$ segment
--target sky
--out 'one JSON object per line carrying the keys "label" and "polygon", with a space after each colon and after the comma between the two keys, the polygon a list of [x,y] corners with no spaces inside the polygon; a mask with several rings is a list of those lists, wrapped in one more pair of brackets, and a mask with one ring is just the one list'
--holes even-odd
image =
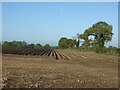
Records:
{"label": "sky", "polygon": [[[118,4],[118,14],[119,16],[120,14],[120,1]],[[118,35],[118,46],[120,49],[120,35]],[[118,24],[118,33],[120,33],[120,21]],[[118,20],[120,20],[120,15],[118,18]]]}
{"label": "sky", "polygon": [[118,3],[116,2],[3,2],[2,5],[2,41],[24,40],[25,41],[29,43],[39,43],[43,45],[48,44],[52,45],[50,46],[55,46],[57,45],[60,38],[63,37],[71,38],[75,36],[76,36],[77,33],[83,33],[83,32],[94,24],[100,21],[104,21],[113,26],[113,31],[114,35],[112,40],[111,42],[106,44],[106,46],[110,46],[109,45],[118,47]]}
{"label": "sky", "polygon": [[2,41],[2,3],[0,1],[0,41]]}

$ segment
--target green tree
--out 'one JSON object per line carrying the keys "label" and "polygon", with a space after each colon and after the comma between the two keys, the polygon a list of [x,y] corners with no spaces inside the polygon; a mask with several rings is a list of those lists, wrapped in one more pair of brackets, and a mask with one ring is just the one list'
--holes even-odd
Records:
{"label": "green tree", "polygon": [[75,47],[77,45],[77,41],[75,40],[65,38],[67,37],[63,37],[59,40],[58,45],[60,48],[64,48]]}
{"label": "green tree", "polygon": [[67,42],[67,38],[65,37],[63,37],[59,40],[58,45],[60,48],[68,48]]}
{"label": "green tree", "polygon": [[91,34],[94,35],[96,40],[99,47],[104,47],[105,43],[106,43],[112,40],[113,33],[112,32],[112,26],[110,25],[105,22],[101,22],[103,21],[99,22],[93,25],[91,29],[89,30],[93,33]]}
{"label": "green tree", "polygon": [[6,42],[3,42],[2,46],[5,47],[10,47],[21,48],[25,48],[27,44],[25,41],[14,41],[10,42],[4,41]]}
{"label": "green tree", "polygon": [[30,44],[29,45],[28,43],[27,48],[34,48],[34,44],[32,43]]}
{"label": "green tree", "polygon": [[25,48],[27,47],[27,42],[23,41],[22,43],[22,47]]}
{"label": "green tree", "polygon": [[4,41],[2,44],[3,47],[12,47],[12,42]]}
{"label": "green tree", "polygon": [[68,47],[73,47],[74,45],[74,43],[72,39],[67,39],[67,43],[66,41]]}
{"label": "green tree", "polygon": [[42,48],[42,45],[41,44],[37,44],[33,46],[35,47],[34,48],[38,49]]}
{"label": "green tree", "polygon": [[[103,21],[99,22],[95,24],[91,27],[90,28],[85,30],[84,33],[79,35],[79,38],[83,39],[84,41],[83,45],[86,45],[86,47],[90,47],[88,46],[93,45],[97,47],[104,47],[105,43],[106,43],[112,40],[113,33],[112,32],[112,26],[108,24],[105,22],[101,22]],[[90,44],[91,41],[87,38],[90,36],[92,36],[90,35],[94,36],[94,38],[93,43]]]}
{"label": "green tree", "polygon": [[52,47],[48,44],[45,44],[44,47],[46,49],[50,49]]}

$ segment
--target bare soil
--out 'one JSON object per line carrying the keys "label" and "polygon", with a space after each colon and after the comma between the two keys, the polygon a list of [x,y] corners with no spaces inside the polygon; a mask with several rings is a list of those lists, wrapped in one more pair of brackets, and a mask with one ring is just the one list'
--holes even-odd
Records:
{"label": "bare soil", "polygon": [[[8,88],[118,88],[118,58],[120,57],[115,56],[111,56],[98,54],[83,52],[72,50],[56,50],[58,54],[59,52],[67,58],[59,58],[57,59],[53,56],[45,56],[47,55],[40,56],[24,55],[4,54],[2,56],[2,62],[3,66],[2,67],[3,87]],[[60,53],[59,56],[57,57],[60,57]]]}

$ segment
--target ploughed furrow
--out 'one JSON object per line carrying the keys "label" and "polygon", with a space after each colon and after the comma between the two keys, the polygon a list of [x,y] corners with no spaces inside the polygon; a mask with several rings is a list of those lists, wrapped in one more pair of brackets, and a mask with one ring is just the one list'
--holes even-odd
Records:
{"label": "ploughed furrow", "polygon": [[55,57],[58,61],[58,56],[56,52],[55,53]]}
{"label": "ploughed furrow", "polygon": [[56,57],[54,58],[58,60],[63,59],[70,60],[70,57],[61,52],[57,51],[58,50],[48,49],[37,49],[23,48],[8,48],[4,47],[6,48],[2,48],[2,53],[5,54],[14,54],[23,55],[27,55],[40,56],[38,55],[43,56],[49,56]]}
{"label": "ploughed furrow", "polygon": [[48,54],[49,57],[52,52],[52,50],[50,50]]}
{"label": "ploughed furrow", "polygon": [[57,53],[60,57],[60,58],[65,59],[65,57],[63,55],[56,51]]}
{"label": "ploughed furrow", "polygon": [[71,58],[65,54],[61,52],[57,51],[55,52],[58,54],[58,58],[65,59],[66,60],[70,60]]}
{"label": "ploughed furrow", "polygon": [[63,59],[63,58],[56,50],[55,54],[56,52],[58,59]]}
{"label": "ploughed furrow", "polygon": [[65,59],[70,60],[71,58],[63,53],[61,52],[60,51],[61,54],[60,55]]}
{"label": "ploughed furrow", "polygon": [[54,56],[54,51],[52,51],[52,56]]}
{"label": "ploughed furrow", "polygon": [[46,51],[44,55],[48,55],[49,51]]}
{"label": "ploughed furrow", "polygon": [[45,54],[45,51],[42,51],[41,56]]}

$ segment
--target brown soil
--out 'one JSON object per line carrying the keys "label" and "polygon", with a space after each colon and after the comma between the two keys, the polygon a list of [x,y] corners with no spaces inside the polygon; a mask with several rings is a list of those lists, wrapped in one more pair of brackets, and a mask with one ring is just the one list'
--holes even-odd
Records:
{"label": "brown soil", "polygon": [[[47,56],[45,55],[41,56],[37,56],[27,55],[28,56],[23,55],[5,54],[2,55],[2,59],[3,69],[2,67],[3,75],[3,87],[12,88],[117,88],[118,86],[118,57],[116,56],[110,56],[98,54],[83,52],[72,50],[56,50],[60,58],[58,58],[58,61],[55,57],[51,56]],[[63,58],[60,56],[61,54],[64,56]]]}

